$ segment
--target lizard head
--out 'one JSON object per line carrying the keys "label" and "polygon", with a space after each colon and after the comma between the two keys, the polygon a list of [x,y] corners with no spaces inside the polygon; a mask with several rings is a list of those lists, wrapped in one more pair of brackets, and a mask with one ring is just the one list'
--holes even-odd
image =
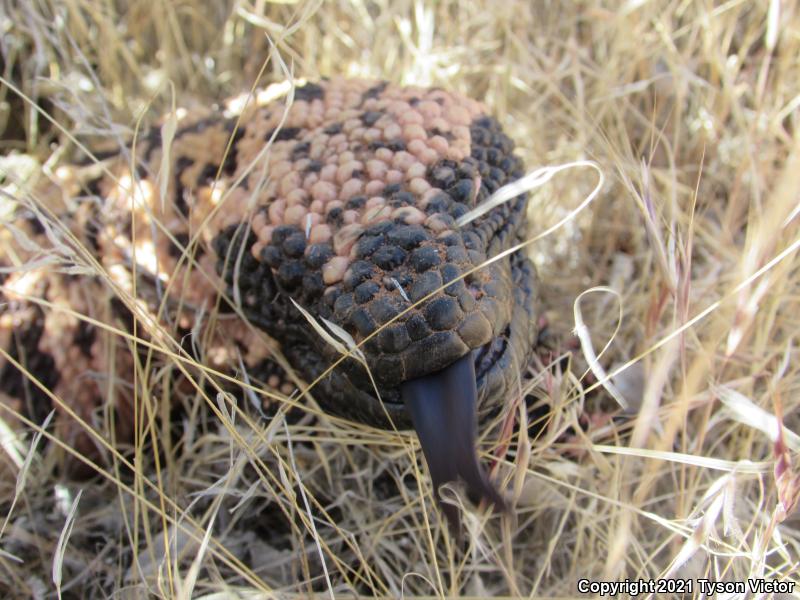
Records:
{"label": "lizard head", "polygon": [[[416,429],[435,485],[463,479],[471,496],[503,503],[480,467],[475,449],[477,417],[509,395],[535,339],[535,274],[530,262],[518,254],[484,265],[488,259],[519,241],[525,221],[525,197],[517,198],[460,227],[456,221],[501,186],[522,176],[522,163],[513,153],[513,144],[479,103],[438,89],[405,88],[348,81],[335,81],[299,88],[283,129],[249,127],[236,150],[241,153],[252,135],[272,139],[260,209],[248,230],[233,224],[220,233],[215,243],[220,268],[231,286],[236,285],[248,318],[279,340],[288,359],[308,382],[324,374],[342,355],[317,333],[294,304],[345,331],[360,347],[364,361],[348,358],[324,376],[314,394],[327,411],[384,428]],[[240,247],[246,251],[235,269],[232,265]],[[236,156],[238,165],[247,164],[247,156]]]}

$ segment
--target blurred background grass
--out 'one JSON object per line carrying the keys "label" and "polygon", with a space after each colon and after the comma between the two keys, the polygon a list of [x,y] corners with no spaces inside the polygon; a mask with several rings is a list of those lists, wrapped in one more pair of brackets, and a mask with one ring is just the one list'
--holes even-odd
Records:
{"label": "blurred background grass", "polygon": [[[514,519],[479,513],[468,521],[468,551],[454,548],[430,503],[422,504],[409,437],[328,422],[271,423],[266,439],[192,414],[158,477],[145,459],[132,481],[109,469],[109,478],[81,484],[63,479],[47,453],[31,462],[23,478],[10,463],[0,486],[0,504],[7,519],[0,538],[0,584],[4,594],[27,597],[52,593],[54,560],[65,596],[166,597],[290,597],[309,594],[561,596],[575,594],[578,579],[681,577],[795,579],[799,537],[793,507],[798,487],[789,464],[798,446],[790,434],[777,442],[775,413],[797,432],[800,389],[797,371],[800,295],[797,258],[800,175],[800,25],[797,2],[623,2],[615,3],[352,1],[323,2],[6,0],[0,6],[0,70],[28,99],[0,84],[0,169],[6,194],[19,194],[22,173],[83,158],[64,131],[97,148],[129,140],[139,117],[152,124],[172,106],[209,105],[253,87],[284,81],[278,54],[298,78],[346,75],[439,86],[484,100],[501,120],[530,168],[587,159],[596,161],[605,174],[604,188],[590,208],[529,250],[540,268],[547,347],[535,360],[526,389],[546,423],[533,443],[516,433],[496,469],[514,495]],[[576,170],[557,176],[530,199],[531,238],[572,211],[595,185],[593,172]],[[575,298],[595,285],[611,289],[586,295],[577,306],[596,352],[608,344],[598,360],[632,408],[622,412],[589,367],[573,330]],[[55,551],[77,490],[84,489],[63,557]]]}

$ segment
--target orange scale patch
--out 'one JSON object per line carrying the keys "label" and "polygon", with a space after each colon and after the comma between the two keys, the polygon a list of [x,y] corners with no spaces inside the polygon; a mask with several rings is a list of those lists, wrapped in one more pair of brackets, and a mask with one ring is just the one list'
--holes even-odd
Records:
{"label": "orange scale patch", "polygon": [[346,200],[362,193],[364,189],[364,184],[362,180],[358,179],[350,179],[342,185],[338,196]]}

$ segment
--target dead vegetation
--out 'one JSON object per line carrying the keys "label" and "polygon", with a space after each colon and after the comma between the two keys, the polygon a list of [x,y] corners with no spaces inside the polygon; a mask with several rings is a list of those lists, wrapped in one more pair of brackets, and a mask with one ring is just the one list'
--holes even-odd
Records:
{"label": "dead vegetation", "polygon": [[[166,342],[157,342],[150,362],[138,364],[141,410],[132,454],[104,448],[110,461],[93,481],[75,483],[57,475],[65,452],[40,423],[29,422],[18,434],[2,431],[0,589],[4,596],[125,597],[184,597],[409,596],[574,596],[579,578],[611,580],[630,578],[797,579],[797,461],[800,396],[798,372],[800,132],[800,23],[796,2],[624,2],[607,9],[520,2],[184,2],[4,1],[0,6],[2,173],[1,217],[31,190],[26,180],[86,154],[74,143],[115,148],[130,140],[139,120],[152,123],[173,106],[206,104],[248,89],[286,80],[278,56],[298,78],[355,75],[458,89],[491,105],[530,168],[591,160],[603,171],[605,183],[593,203],[527,249],[539,265],[547,330],[543,348],[524,375],[530,429],[489,430],[482,449],[515,504],[512,519],[474,510],[466,516],[466,550],[458,549],[434,508],[416,443],[409,435],[370,429],[320,415],[286,419],[291,403],[310,411],[308,402],[295,396],[265,423],[200,386],[174,400],[184,408],[176,424],[162,400],[169,374],[184,370],[196,382],[217,376],[182,362]],[[590,168],[564,171],[536,190],[530,203],[531,240],[569,214],[589,195],[598,178]],[[4,407],[0,419],[11,426],[16,416]]]}

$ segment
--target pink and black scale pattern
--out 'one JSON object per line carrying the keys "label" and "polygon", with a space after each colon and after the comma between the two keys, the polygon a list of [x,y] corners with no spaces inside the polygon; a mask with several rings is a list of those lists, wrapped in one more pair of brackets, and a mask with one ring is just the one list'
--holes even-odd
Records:
{"label": "pink and black scale pattern", "polygon": [[[501,186],[523,175],[511,141],[481,103],[444,90],[335,78],[296,88],[293,103],[252,101],[242,109],[199,109],[182,116],[169,151],[165,198],[160,197],[164,147],[158,127],[144,136],[136,153],[112,153],[105,159],[114,177],[96,176],[80,182],[68,172],[58,186],[43,195],[122,289],[138,278],[137,292],[155,309],[165,292],[170,296],[164,321],[178,334],[198,329],[194,320],[217,302],[214,279],[240,302],[246,318],[277,341],[299,375],[311,382],[340,356],[316,334],[290,300],[346,329],[358,343],[420,299],[443,286],[433,297],[378,333],[363,349],[383,402],[377,400],[366,372],[355,360],[346,360],[313,393],[329,412],[388,428],[387,414],[400,429],[411,425],[398,388],[402,382],[434,373],[472,352],[478,380],[478,396],[483,410],[496,406],[526,363],[535,339],[535,275],[531,262],[517,253],[458,281],[458,277],[519,240],[525,228],[525,197],[519,197],[460,229],[454,221]],[[68,305],[93,318],[108,322],[119,304],[102,281],[41,269],[31,287],[31,272],[5,275],[0,300],[10,307],[0,318],[0,343],[35,376],[89,418],[109,393],[103,374],[110,340],[72,319],[66,325],[54,311],[45,314],[14,293],[17,289]],[[238,350],[245,364],[278,383],[281,377],[269,365],[270,351],[223,302],[202,357],[218,369],[233,364]],[[0,360],[0,371],[13,399],[25,405],[44,401],[11,364]],[[30,259],[7,233],[0,231],[0,266],[10,267],[12,255]],[[124,400],[129,386],[123,378],[132,359],[118,339],[117,397]],[[191,253],[196,265],[188,265],[183,252],[192,238],[198,239]],[[33,232],[45,247],[49,243],[41,231]],[[174,243],[153,221],[171,233]]]}
{"label": "pink and black scale pattern", "polygon": [[[273,177],[265,187],[260,208],[247,231],[232,223],[215,240],[218,266],[231,286],[236,280],[248,317],[281,342],[285,354],[306,378],[313,379],[339,356],[311,329],[289,299],[346,329],[358,343],[416,302],[450,282],[454,282],[380,332],[363,347],[371,370],[380,388],[383,407],[376,401],[366,372],[352,359],[324,381],[320,399],[328,410],[387,427],[386,411],[400,428],[409,422],[396,388],[402,381],[432,373],[474,350],[481,400],[499,397],[513,379],[511,364],[523,365],[535,338],[534,275],[529,261],[517,255],[488,266],[460,281],[458,277],[518,240],[524,223],[524,196],[459,229],[454,221],[503,185],[523,175],[511,141],[477,102],[435,89],[405,88],[348,81],[330,82],[298,88],[293,111],[282,129],[258,128],[243,135],[237,148],[244,148],[257,130],[267,130],[260,138],[275,138],[269,164]],[[246,254],[236,270],[233,265],[243,242]]]}

